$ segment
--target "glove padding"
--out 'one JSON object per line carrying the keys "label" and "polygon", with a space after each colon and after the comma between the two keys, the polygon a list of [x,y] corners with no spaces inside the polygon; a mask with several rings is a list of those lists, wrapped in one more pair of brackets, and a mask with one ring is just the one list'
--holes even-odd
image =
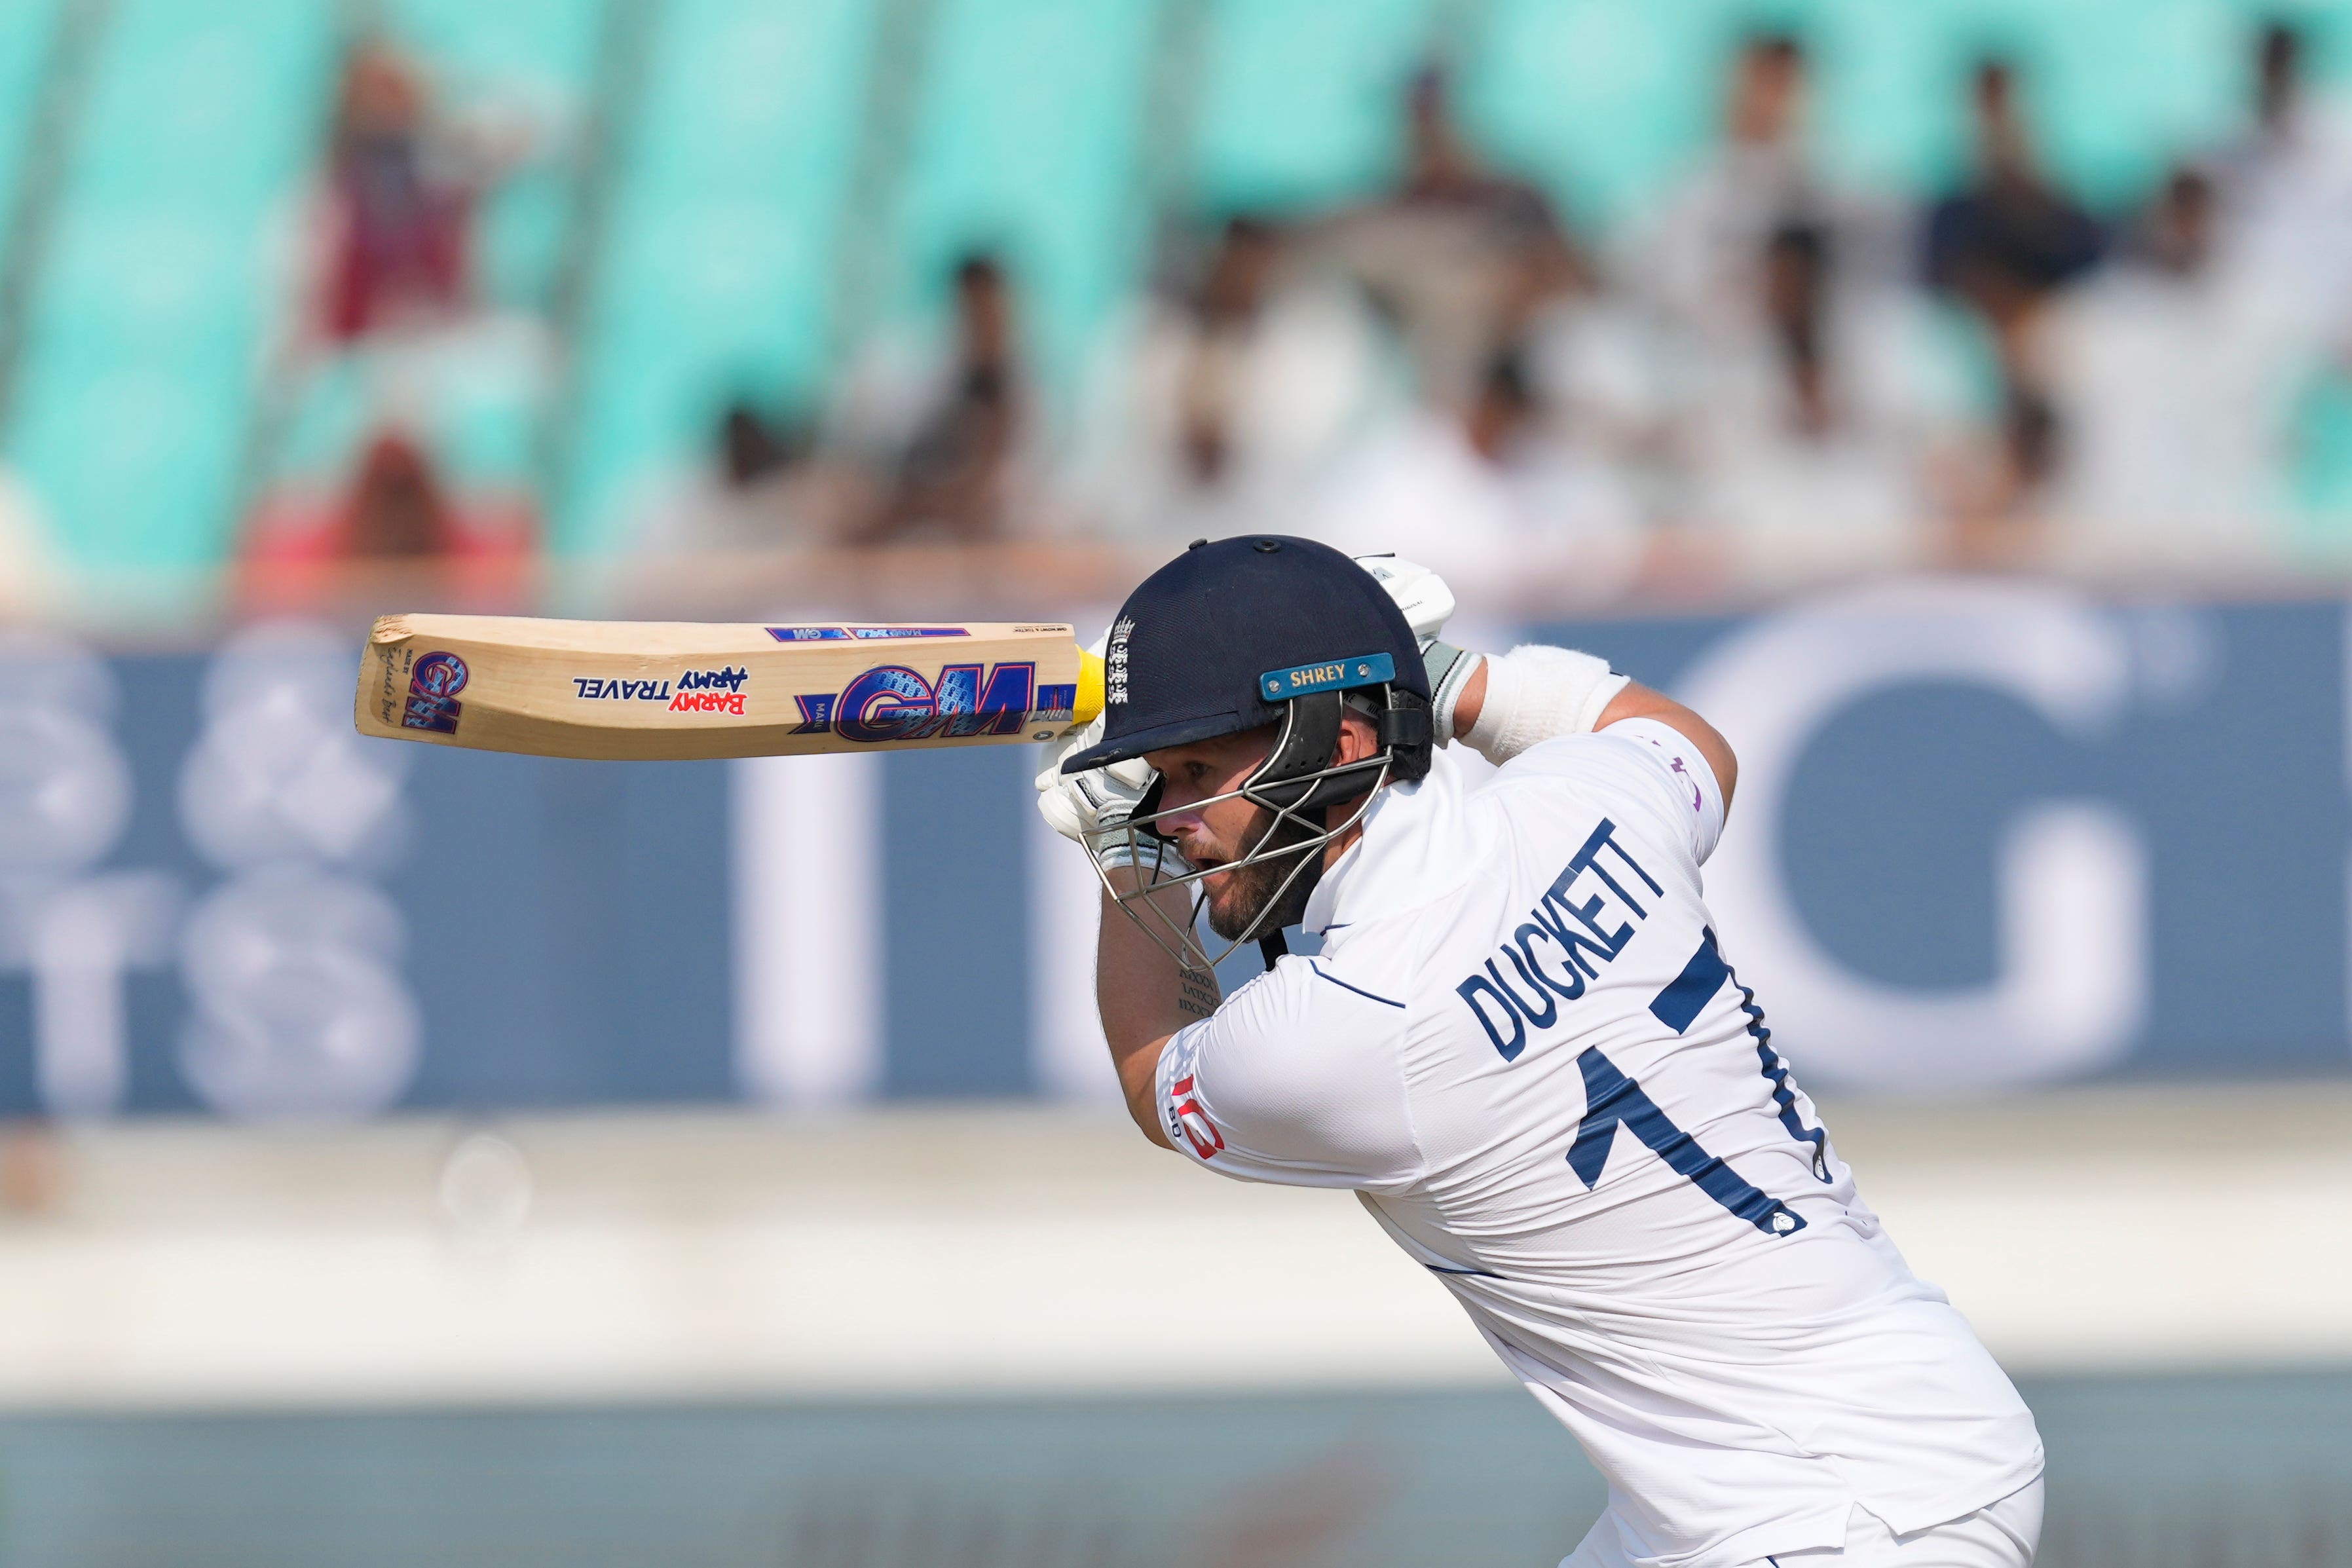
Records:
{"label": "glove padding", "polygon": [[1393,555],[1356,556],[1355,563],[1377,579],[1403,613],[1417,642],[1424,647],[1436,637],[1456,607],[1456,599],[1442,577],[1428,568]]}
{"label": "glove padding", "polygon": [[[1099,715],[1080,731],[1046,747],[1045,764],[1035,777],[1040,815],[1052,829],[1081,846],[1105,868],[1132,866],[1140,858],[1163,877],[1185,875],[1191,868],[1171,844],[1144,835],[1100,834],[1124,826],[1154,781],[1155,771],[1139,758],[1066,775],[1060,771],[1064,759],[1102,740],[1105,720]],[[1108,632],[1090,650],[1099,658],[1107,645]]]}
{"label": "glove padding", "polygon": [[1485,658],[1440,640],[1438,635],[1457,605],[1448,584],[1433,570],[1392,555],[1355,557],[1356,563],[1378,580],[1403,613],[1419,645],[1431,690],[1433,739],[1441,746],[1454,740],[1456,701]]}

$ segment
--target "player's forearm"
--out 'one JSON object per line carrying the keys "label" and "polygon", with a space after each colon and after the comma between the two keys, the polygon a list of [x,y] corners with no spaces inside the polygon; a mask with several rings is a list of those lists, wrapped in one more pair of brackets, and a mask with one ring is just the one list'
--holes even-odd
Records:
{"label": "player's forearm", "polygon": [[[1493,760],[1501,761],[1532,742],[1525,732],[1532,729],[1539,739],[1603,728],[1631,718],[1655,718],[1692,741],[1716,773],[1727,808],[1737,785],[1737,758],[1727,740],[1705,719],[1688,708],[1637,682],[1624,681],[1588,723],[1581,721],[1586,711],[1574,701],[1557,705],[1559,711],[1533,723],[1502,724],[1503,715],[1487,713],[1495,658],[1489,655],[1465,684],[1454,705],[1453,738],[1467,741]],[[1502,728],[1518,731],[1501,756],[1483,742]],[[1485,733],[1472,737],[1485,719]],[[1522,705],[1532,705],[1522,693]]]}
{"label": "player's forearm", "polygon": [[[1173,1033],[1214,1013],[1221,996],[1213,972],[1181,964],[1108,896],[1103,899],[1097,950],[1097,1005],[1129,1110],[1147,1136],[1165,1147],[1169,1139],[1159,1120],[1154,1078],[1160,1050]],[[1139,911],[1147,919],[1166,918],[1171,932],[1188,929],[1191,906],[1188,889],[1176,887],[1153,897],[1151,909]],[[1115,868],[1112,877],[1132,876],[1132,870]]]}

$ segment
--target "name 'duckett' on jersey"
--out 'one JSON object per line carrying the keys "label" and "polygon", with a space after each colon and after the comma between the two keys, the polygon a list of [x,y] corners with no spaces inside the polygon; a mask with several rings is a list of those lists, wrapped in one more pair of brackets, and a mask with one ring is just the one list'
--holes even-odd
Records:
{"label": "name 'duckett' on jersey", "polygon": [[1514,1060],[1524,1050],[1529,1030],[1548,1028],[1559,1021],[1564,1005],[1580,999],[1603,968],[1622,953],[1651,910],[1639,890],[1659,898],[1665,890],[1617,840],[1613,822],[1604,817],[1548,888],[1542,898],[1496,955],[1454,987],[1505,1060]]}

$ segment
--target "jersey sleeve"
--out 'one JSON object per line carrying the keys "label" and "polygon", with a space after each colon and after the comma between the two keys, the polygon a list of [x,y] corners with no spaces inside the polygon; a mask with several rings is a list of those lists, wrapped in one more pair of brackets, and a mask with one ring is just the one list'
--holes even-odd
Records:
{"label": "jersey sleeve", "polygon": [[1656,719],[1635,718],[1609,726],[1601,734],[1636,746],[1644,753],[1658,780],[1667,786],[1670,796],[1669,812],[1680,841],[1688,845],[1696,862],[1704,865],[1719,840],[1727,814],[1718,780],[1699,748],[1675,728]]}
{"label": "jersey sleeve", "polygon": [[1672,726],[1653,718],[1622,720],[1598,731],[1549,742],[1526,754],[1525,766],[1572,773],[1582,786],[1601,790],[1661,829],[1668,841],[1687,849],[1695,865],[1703,865],[1711,855],[1723,829],[1726,811],[1718,780],[1696,745]]}
{"label": "jersey sleeve", "polygon": [[1161,1052],[1155,1075],[1160,1125],[1179,1154],[1234,1179],[1375,1191],[1394,1190],[1418,1179],[1422,1159],[1412,1130],[1400,1049],[1405,1012],[1400,1004],[1359,990],[1328,974],[1315,959],[1291,956],[1226,999],[1213,1016],[1178,1032]]}

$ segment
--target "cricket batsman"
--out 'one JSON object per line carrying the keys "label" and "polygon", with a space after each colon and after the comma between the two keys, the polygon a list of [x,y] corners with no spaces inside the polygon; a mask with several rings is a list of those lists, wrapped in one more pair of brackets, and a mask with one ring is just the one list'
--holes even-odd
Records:
{"label": "cricket batsman", "polygon": [[[2027,1568],[2041,1531],[2043,1456],[2032,1414],[1943,1293],[1914,1276],[1839,1158],[1704,901],[1701,877],[1736,787],[1735,755],[1706,720],[1579,652],[1535,646],[1486,657],[1436,641],[1453,598],[1433,574],[1393,559],[1356,562],[1307,540],[1262,535],[1194,545],[1129,597],[1108,636],[1103,718],[1064,746],[1038,780],[1046,819],[1088,849],[1108,889],[1098,943],[1098,1008],[1130,1112],[1151,1141],[1231,1178],[1352,1189],[1397,1245],[1451,1289],[1500,1359],[1575,1436],[1609,1484],[1609,1506],[1561,1568]],[[1267,971],[1222,997],[1201,925],[1228,946],[1260,941]],[[1324,940],[1315,957],[1281,955],[1279,932],[1296,923]],[[1475,784],[1451,748],[1458,741],[1501,766]]]}

